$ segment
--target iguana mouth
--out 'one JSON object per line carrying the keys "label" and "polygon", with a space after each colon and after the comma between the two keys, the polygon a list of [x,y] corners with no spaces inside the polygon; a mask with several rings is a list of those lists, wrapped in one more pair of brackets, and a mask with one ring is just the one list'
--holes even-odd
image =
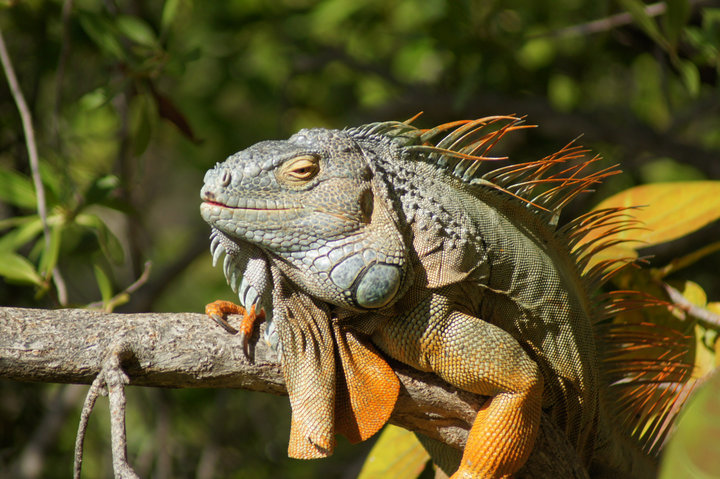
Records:
{"label": "iguana mouth", "polygon": [[251,211],[294,211],[300,209],[300,207],[275,207],[271,208],[267,207],[258,207],[236,206],[230,206],[216,201],[210,200],[202,201],[204,205],[220,207],[221,208],[244,211],[242,210]]}

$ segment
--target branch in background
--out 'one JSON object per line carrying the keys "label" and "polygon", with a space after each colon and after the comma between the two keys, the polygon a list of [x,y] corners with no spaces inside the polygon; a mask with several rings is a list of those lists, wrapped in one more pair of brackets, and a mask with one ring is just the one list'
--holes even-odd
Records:
{"label": "branch in background", "polygon": [[[252,352],[253,362],[244,358],[242,338],[228,334],[204,315],[184,313],[176,314],[113,314],[79,310],[39,310],[15,308],[0,308],[0,377],[28,381],[92,383],[103,370],[104,361],[122,344],[120,366],[132,385],[159,387],[210,387],[241,388],[278,394],[286,394],[283,375],[273,353],[263,341],[257,341]],[[433,375],[420,372],[393,362],[402,386],[391,422],[458,447],[464,444],[470,424],[485,398],[452,388]],[[528,463],[518,477],[555,478],[583,478],[587,477],[573,448],[547,417],[543,417],[540,436]],[[262,334],[263,326],[255,337]]]}
{"label": "branch in background", "polygon": [[[556,37],[571,36],[583,36],[608,31],[623,26],[631,24],[634,22],[632,14],[628,12],[623,12],[600,19],[556,30],[545,34],[537,35],[537,37],[550,36]],[[665,2],[659,2],[645,6],[645,12],[647,16],[652,17],[658,16],[662,14],[667,10],[667,6]]]}
{"label": "branch in background", "polygon": [[[600,19],[595,20],[537,35],[531,36],[531,38],[546,37],[552,36],[553,37],[584,36],[604,32],[634,23],[634,19],[631,13],[627,12],[623,12]],[[654,17],[659,16],[665,13],[667,9],[667,2],[660,2],[647,5],[644,10],[647,17]],[[706,2],[703,0],[688,0],[691,8]]]}
{"label": "branch in background", "polygon": [[669,297],[676,307],[683,311],[687,314],[715,328],[720,328],[720,315],[717,314],[705,308],[699,306],[692,303],[679,291],[666,283],[662,282],[661,286],[665,290]]}
{"label": "branch in background", "polygon": [[[50,232],[48,224],[45,193],[39,169],[39,162],[31,113],[28,107],[18,83],[2,34],[0,29],[0,60],[12,94],[20,114],[24,132],[32,176],[37,198],[37,209],[42,225],[46,250],[50,250]],[[59,304],[65,306],[68,301],[66,284],[56,264],[52,270],[52,278],[57,290]]]}

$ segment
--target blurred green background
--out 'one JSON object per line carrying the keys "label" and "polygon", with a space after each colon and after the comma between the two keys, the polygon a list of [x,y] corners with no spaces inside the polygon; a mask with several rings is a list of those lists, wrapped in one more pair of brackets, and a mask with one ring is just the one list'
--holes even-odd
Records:
{"label": "blurred green background", "polygon": [[[581,142],[625,170],[568,208],[566,220],[622,189],[649,182],[720,178],[720,1],[672,1],[648,6],[637,0],[602,2],[586,0],[439,1],[245,0],[219,2],[115,0],[0,0],[0,29],[33,117],[47,202],[51,248],[45,248],[21,121],[4,75],[0,85],[0,305],[33,307],[92,306],[124,312],[153,311],[200,311],[213,299],[233,299],[220,270],[211,269],[207,226],[198,215],[199,192],[205,170],[234,152],[260,140],[286,137],[299,128],[317,126],[337,128],[382,120],[404,120],[424,111],[416,124],[428,127],[445,121],[499,114],[527,115],[527,122],[540,126],[509,137],[503,149],[519,162],[543,157],[583,134]],[[128,425],[131,462],[142,477],[356,477],[371,443],[352,447],[342,441],[332,459],[307,462],[286,459],[290,409],[287,399],[231,390],[165,390],[130,388]],[[68,477],[84,386],[36,385],[0,381],[0,477]],[[108,420],[101,400],[85,444],[84,477],[112,477]],[[648,252],[652,264],[663,264],[720,236],[717,224]],[[716,254],[679,274],[698,282],[710,298],[720,299],[720,260]],[[142,275],[147,260],[153,263],[149,275],[128,294],[122,293]]]}

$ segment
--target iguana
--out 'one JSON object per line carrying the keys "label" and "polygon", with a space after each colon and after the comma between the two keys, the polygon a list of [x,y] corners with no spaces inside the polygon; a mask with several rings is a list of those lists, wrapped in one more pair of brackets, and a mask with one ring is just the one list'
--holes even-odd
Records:
{"label": "iguana", "polygon": [[[626,431],[614,430],[617,397],[608,381],[633,385],[624,413],[637,431],[654,419],[648,443],[665,433],[672,402],[666,394],[651,414],[635,416],[634,407],[653,398],[661,373],[646,373],[627,355],[633,344],[648,341],[644,331],[625,334],[606,320],[624,305],[596,295],[597,289],[618,267],[609,261],[588,267],[591,257],[612,242],[600,236],[589,242],[587,235],[633,227],[621,210],[595,211],[558,228],[560,210],[573,198],[616,171],[612,168],[585,175],[584,169],[598,157],[578,162],[587,151],[572,143],[542,160],[497,167],[489,152],[506,133],[527,127],[519,117],[498,116],[443,124],[431,129],[421,129],[408,122],[380,122],[343,130],[305,129],[283,141],[264,141],[233,155],[207,172],[201,194],[201,215],[212,226],[211,249],[215,263],[224,253],[224,273],[243,306],[225,302],[210,303],[205,312],[224,325],[224,313],[243,313],[241,329],[247,346],[255,322],[266,315],[266,340],[276,348],[284,371],[292,410],[289,456],[300,458],[324,457],[332,453],[335,433],[343,433],[353,441],[366,439],[386,424],[397,398],[399,383],[385,356],[422,371],[431,371],[453,386],[491,398],[477,414],[462,455],[428,438],[422,439],[435,460],[456,478],[510,477],[525,463],[532,449],[543,409],[548,412],[594,475],[653,476],[653,463]],[[665,380],[676,365],[662,365]]]}

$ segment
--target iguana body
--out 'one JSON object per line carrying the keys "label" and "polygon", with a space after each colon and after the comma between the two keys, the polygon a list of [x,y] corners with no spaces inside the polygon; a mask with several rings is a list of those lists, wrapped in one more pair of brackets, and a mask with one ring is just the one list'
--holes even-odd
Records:
{"label": "iguana body", "polygon": [[[420,130],[406,123],[386,122],[345,130],[306,129],[284,141],[262,142],[236,154],[206,173],[201,214],[213,228],[213,258],[226,253],[225,274],[245,306],[263,308],[271,318],[268,340],[280,350],[293,412],[289,454],[295,457],[321,457],[332,452],[335,431],[362,441],[386,423],[397,395],[398,381],[378,351],[420,370],[431,371],[458,388],[491,397],[474,422],[455,477],[506,477],[522,467],[532,449],[544,408],[591,468],[636,475],[649,466],[637,462],[608,426],[594,323],[604,312],[592,297],[594,285],[607,267],[582,275],[589,255],[572,249],[588,230],[617,221],[615,211],[587,216],[556,232],[557,215],[564,204],[607,173],[579,176],[583,166],[552,168],[583,155],[578,147],[568,147],[545,160],[486,171],[488,150],[507,132],[521,127],[517,118],[495,117],[444,125],[432,130]],[[535,186],[547,184],[546,192],[530,196]]]}

